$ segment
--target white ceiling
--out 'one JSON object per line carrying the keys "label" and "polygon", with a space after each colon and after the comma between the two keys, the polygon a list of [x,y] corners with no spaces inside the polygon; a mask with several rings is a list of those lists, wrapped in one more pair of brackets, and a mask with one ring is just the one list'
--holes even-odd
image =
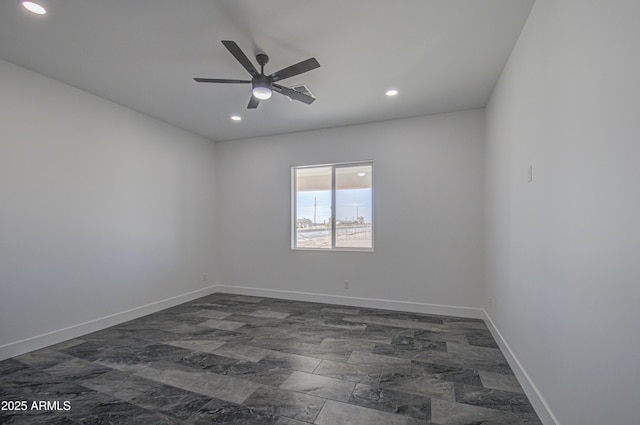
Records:
{"label": "white ceiling", "polygon": [[[484,107],[535,0],[184,0],[43,0],[49,11],[45,16],[32,15],[21,8],[17,0],[0,1],[0,58],[206,137],[220,141]],[[245,109],[250,96],[250,85],[195,83],[193,77],[249,79],[249,75],[221,43],[223,39],[234,40],[252,61],[258,52],[265,52],[271,57],[264,73],[270,73],[313,56],[322,64],[319,69],[279,82],[288,87],[304,82],[318,99],[309,106],[277,94],[254,110]],[[391,99],[385,96],[387,88],[397,88],[401,94]],[[231,114],[241,114],[242,122],[231,122]]]}

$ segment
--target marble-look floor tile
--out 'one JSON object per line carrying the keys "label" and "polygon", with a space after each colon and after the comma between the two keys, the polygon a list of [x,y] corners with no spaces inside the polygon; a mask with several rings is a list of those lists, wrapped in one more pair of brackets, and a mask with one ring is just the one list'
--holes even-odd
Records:
{"label": "marble-look floor tile", "polygon": [[276,425],[307,425],[310,423],[296,420],[281,416],[275,424]]}
{"label": "marble-look floor tile", "polygon": [[206,396],[179,388],[162,384],[157,384],[144,393],[138,395],[128,400],[132,404],[136,405],[145,409],[161,413],[180,420],[186,420],[190,418],[205,405],[213,400],[211,397]]}
{"label": "marble-look floor tile", "polygon": [[320,326],[315,326],[311,325],[307,327],[305,326],[296,329],[296,338],[300,341],[306,343],[315,344],[319,345],[327,338],[336,336],[337,334],[342,333],[342,335],[346,335],[349,332],[345,330],[338,330]]}
{"label": "marble-look floor tile", "polygon": [[276,311],[266,310],[256,310],[247,314],[250,316],[253,316],[259,318],[267,318],[284,319],[288,317],[290,313],[285,313]]}
{"label": "marble-look floor tile", "polygon": [[370,352],[358,351],[353,351],[347,362],[351,364],[377,364],[381,365],[396,364],[405,364],[410,365],[412,360],[389,356],[376,354]]}
{"label": "marble-look floor tile", "polygon": [[215,341],[234,342],[248,342],[252,341],[254,337],[243,332],[231,331],[224,330],[220,329],[215,329],[211,328],[208,334],[208,337]]}
{"label": "marble-look floor tile", "polygon": [[349,321],[354,321],[387,326],[394,327],[413,329],[417,329],[430,330],[435,326],[433,323],[429,323],[419,322],[408,320],[397,319],[386,317],[369,316],[357,315],[358,316],[351,317],[345,316],[342,320]]}
{"label": "marble-look floor tile", "polygon": [[176,369],[170,369],[165,367],[161,369],[153,368],[147,368],[137,371],[136,374],[145,378],[201,394],[231,402],[240,404],[261,385],[245,380],[243,380],[230,376],[198,371],[193,372]]}
{"label": "marble-look floor tile", "polygon": [[32,367],[41,368],[45,368],[53,366],[62,362],[74,359],[74,356],[48,348],[44,348],[39,350],[30,352],[13,358],[13,359],[23,363]]}
{"label": "marble-look floor tile", "polygon": [[328,399],[314,423],[316,425],[353,425],[357,424],[376,425],[413,425],[419,423],[411,419],[406,417],[354,405],[330,400]]}
{"label": "marble-look floor tile", "polygon": [[345,349],[337,351],[325,348],[317,344],[304,343],[300,343],[293,347],[289,348],[287,351],[296,354],[326,360],[330,360],[340,362],[347,362],[353,352]]}
{"label": "marble-look floor tile", "polygon": [[284,369],[274,366],[267,362],[242,362],[242,361],[235,364],[226,371],[225,374],[261,384],[278,387],[286,381],[293,372],[292,370]]}
{"label": "marble-look floor tile", "polygon": [[0,376],[0,392],[4,394],[10,394],[19,390],[21,394],[32,393],[36,394],[45,385],[55,385],[67,382],[64,377],[49,374],[41,370],[27,367],[27,368],[13,372],[9,375],[4,376]]}
{"label": "marble-look floor tile", "polygon": [[415,395],[363,384],[357,384],[354,389],[352,394],[348,401],[352,404],[397,414],[423,420],[430,420],[431,416],[431,399],[427,397]]}
{"label": "marble-look floor tile", "polygon": [[293,336],[291,332],[286,332],[281,336],[273,334],[267,330],[263,336],[258,333],[247,342],[247,344],[258,347],[288,353],[294,351],[299,350],[301,346],[301,342]]}
{"label": "marble-look floor tile", "polygon": [[446,400],[455,401],[455,388],[453,382],[446,381],[439,379],[432,375],[416,371],[409,374],[397,373],[382,374],[379,383],[380,388],[393,390],[426,397],[437,398]]}
{"label": "marble-look floor tile", "polygon": [[424,339],[434,341],[453,342],[463,344],[468,344],[467,336],[469,332],[462,330],[449,330],[445,331],[441,330],[440,331],[430,330],[415,330],[413,336],[414,338],[419,339]]}
{"label": "marble-look floor tile", "polygon": [[93,406],[88,411],[71,411],[69,416],[83,424],[120,424],[145,425],[149,424],[168,425],[175,424],[175,420],[160,414],[154,413],[124,401],[116,400],[112,402],[103,403]]}
{"label": "marble-look floor tile", "polygon": [[231,301],[234,301],[246,303],[256,304],[261,302],[264,301],[264,298],[248,296],[236,296],[231,298]]}
{"label": "marble-look floor tile", "polygon": [[426,314],[396,311],[377,309],[363,309],[363,315],[366,315],[407,321],[423,323],[441,324],[451,316],[442,316]]}
{"label": "marble-look floor tile", "polygon": [[322,360],[318,366],[313,372],[314,374],[356,383],[362,383],[377,386],[380,380],[380,376],[382,372],[389,373],[393,372],[410,374],[411,365],[397,365],[383,366],[375,364],[350,364],[342,362],[335,362],[326,360]]}
{"label": "marble-look floor tile", "polygon": [[475,385],[482,385],[480,373],[476,370],[438,364],[418,361],[414,361],[412,365],[413,370],[419,370],[433,376],[438,379],[446,381]]}
{"label": "marble-look floor tile", "polygon": [[434,363],[465,368],[504,374],[513,374],[513,373],[506,360],[474,358],[467,356],[462,357],[448,352],[433,351],[431,363]]}
{"label": "marble-look floor tile", "polygon": [[245,325],[245,323],[226,320],[214,319],[210,319],[201,323],[200,322],[200,326],[223,330],[232,331],[236,330],[240,328]]}
{"label": "marble-look floor tile", "polygon": [[432,350],[445,351],[447,350],[447,345],[445,341],[441,341],[424,338],[418,338],[411,336],[399,335],[392,338],[391,345],[394,347],[400,349],[420,351],[428,351]]}
{"label": "marble-look floor tile", "polygon": [[187,367],[187,368],[222,374],[226,373],[234,365],[241,361],[237,359],[219,355],[214,353],[192,352],[173,362],[174,364]]}
{"label": "marble-look floor tile", "polygon": [[402,338],[405,340],[410,340],[410,343],[402,344],[376,344],[371,351],[372,353],[377,354],[412,360],[431,361],[433,358],[433,351],[446,351],[446,343],[441,341],[433,341],[419,340],[411,338]]}
{"label": "marble-look floor tile", "polygon": [[83,339],[75,338],[76,339],[72,339],[58,343],[48,347],[50,349],[59,351],[66,348],[69,348],[82,343],[85,342]]}
{"label": "marble-look floor tile", "polygon": [[12,373],[28,368],[28,365],[15,359],[16,358],[11,358],[0,362],[0,379]]}
{"label": "marble-look floor tile", "polygon": [[244,406],[220,400],[214,399],[199,409],[193,416],[186,420],[187,424],[202,425],[216,424],[225,425],[271,425],[277,422],[277,416],[262,413],[248,408]]}
{"label": "marble-look floor tile", "polygon": [[469,333],[467,336],[467,340],[470,346],[471,345],[484,347],[491,348],[499,348],[496,342],[489,331],[476,331],[478,332]]}
{"label": "marble-look floor tile", "polygon": [[245,344],[240,344],[228,343],[213,351],[213,354],[233,358],[244,361],[257,362],[270,353],[270,350]]}
{"label": "marble-look floor tile", "polygon": [[165,344],[187,349],[198,352],[209,353],[223,346],[227,342],[221,341],[199,340],[180,340],[176,341],[166,341]]}
{"label": "marble-look floor tile", "polygon": [[40,425],[44,424],[51,425],[82,425],[81,423],[69,417],[65,414],[58,412],[0,412],[0,422],[4,425]]}
{"label": "marble-look floor tile", "polygon": [[156,343],[152,344],[140,345],[139,344],[107,348],[100,351],[95,360],[105,365],[122,370],[128,370],[132,367],[143,365],[147,366],[159,361],[176,361],[187,355],[191,354],[193,351],[184,348],[172,346],[162,343]]}
{"label": "marble-look floor tile", "polygon": [[294,371],[284,383],[280,387],[280,388],[334,400],[343,401],[348,401],[354,388],[355,384],[341,380],[302,372]]}
{"label": "marble-look floor tile", "polygon": [[367,327],[367,323],[362,323],[351,321],[347,321],[340,318],[334,318],[336,317],[328,318],[325,317],[318,321],[318,325],[324,327],[340,329],[351,330],[355,330],[364,331]]}
{"label": "marble-look floor tile", "polygon": [[372,351],[378,343],[372,341],[359,339],[350,339],[334,337],[328,337],[323,340],[319,345],[324,349],[330,350],[332,351],[336,350],[365,351]]}
{"label": "marble-look floor tile", "polygon": [[483,371],[478,371],[481,382],[480,386],[487,388],[519,393],[523,393],[522,388],[515,377],[516,376],[510,375],[502,374]]}
{"label": "marble-look floor tile", "polygon": [[[278,321],[275,323],[266,323],[265,321],[258,318],[251,317],[251,321],[257,322],[257,324],[247,324],[241,331],[246,334],[251,335],[257,339],[292,339],[290,338],[296,339],[299,343],[298,336],[295,331],[297,330],[299,325],[294,325],[286,326],[284,325],[278,326]],[[240,316],[243,318],[251,316]]]}
{"label": "marble-look floor tile", "polygon": [[217,319],[221,320],[224,319],[233,313],[229,311],[220,311],[212,309],[202,309],[192,313],[190,313],[196,316],[208,318],[213,319]]}
{"label": "marble-look floor tile", "polygon": [[113,371],[98,376],[83,380],[79,382],[82,386],[101,393],[106,394],[121,400],[128,401],[136,397],[142,397],[154,387],[156,386],[153,381],[124,372],[112,370]]}
{"label": "marble-look floor tile", "polygon": [[261,387],[253,393],[243,404],[244,406],[267,415],[281,416],[306,422],[312,423],[325,403],[325,399],[318,397],[286,390],[267,387]]}
{"label": "marble-look floor tile", "polygon": [[366,330],[359,334],[352,332],[353,336],[358,338],[367,339],[380,343],[391,344],[394,338],[399,336],[412,337],[418,332],[425,332],[422,330],[387,326],[380,324],[367,324]]}
{"label": "marble-look floor tile", "polygon": [[244,313],[235,313],[227,317],[225,320],[230,321],[237,322],[246,324],[242,327],[241,331],[247,333],[254,333],[258,330],[267,327],[281,326],[280,329],[285,330],[286,326],[283,319],[262,317],[251,314],[254,312],[246,312]]}
{"label": "marble-look floor tile", "polygon": [[113,371],[110,368],[78,358],[73,358],[71,359],[57,364],[48,368],[44,369],[44,371],[52,375],[57,375],[71,381],[78,381],[92,378]]}
{"label": "marble-look floor tile", "polygon": [[524,394],[498,390],[476,386],[461,384],[455,384],[455,398],[456,402],[512,413],[521,418],[528,418],[535,415],[534,410]]}
{"label": "marble-look floor tile", "polygon": [[[2,396],[2,400],[25,400],[31,403],[38,400],[44,400],[59,401],[64,406],[63,402],[68,401],[72,410],[82,411],[102,401],[106,401],[111,399],[77,384],[65,382],[59,383],[43,383],[32,386],[28,389],[24,388],[11,388],[8,397]],[[26,417],[36,417],[40,419],[29,423],[48,424],[54,419],[66,415],[72,411],[57,411],[49,412],[38,410],[33,410],[13,412],[0,411],[0,423],[22,423]],[[2,385],[0,388],[7,388]],[[13,419],[8,419],[9,415]]]}
{"label": "marble-look floor tile", "polygon": [[[451,317],[447,317],[443,319],[441,326],[446,329],[462,329],[475,330],[488,331],[486,324],[480,319],[458,318]],[[434,328],[437,329],[438,325]]]}
{"label": "marble-look floor tile", "polygon": [[502,411],[443,400],[432,399],[431,412],[432,422],[442,425],[467,425],[471,424],[494,425],[522,425],[523,421],[515,415]]}
{"label": "marble-look floor tile", "polygon": [[447,353],[452,356],[463,359],[472,361],[479,360],[499,362],[505,361],[505,358],[498,348],[492,348],[453,343],[449,342],[447,345]]}
{"label": "marble-look floor tile", "polygon": [[265,364],[271,367],[275,367],[285,369],[290,369],[309,373],[313,373],[322,360],[317,358],[277,351],[271,350],[257,363]]}

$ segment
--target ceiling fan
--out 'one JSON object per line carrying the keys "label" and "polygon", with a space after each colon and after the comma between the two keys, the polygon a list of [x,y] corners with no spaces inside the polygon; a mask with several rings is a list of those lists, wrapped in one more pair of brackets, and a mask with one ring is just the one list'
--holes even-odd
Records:
{"label": "ceiling fan", "polygon": [[259,73],[253,64],[234,41],[224,40],[221,42],[249,73],[252,80],[223,79],[205,78],[194,78],[195,82],[216,83],[245,84],[252,84],[252,95],[247,107],[249,109],[255,109],[259,104],[260,100],[270,99],[273,90],[294,100],[309,104],[315,101],[315,98],[295,90],[276,83],[277,82],[309,71],[318,68],[320,65],[314,57],[282,69],[269,75],[264,75],[264,66],[269,62],[269,57],[263,53],[256,54],[256,60],[260,66],[260,71]]}

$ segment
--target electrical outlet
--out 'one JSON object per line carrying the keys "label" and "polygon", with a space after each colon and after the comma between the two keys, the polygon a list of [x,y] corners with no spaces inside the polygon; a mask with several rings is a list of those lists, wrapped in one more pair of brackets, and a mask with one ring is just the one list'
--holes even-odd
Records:
{"label": "electrical outlet", "polygon": [[531,183],[533,179],[532,166],[533,165],[529,165],[527,171],[528,184],[529,183]]}
{"label": "electrical outlet", "polygon": [[349,282],[348,280],[344,280],[344,289],[349,289]]}
{"label": "electrical outlet", "polygon": [[202,276],[202,281],[205,282],[207,281],[207,276],[208,275],[204,274]]}

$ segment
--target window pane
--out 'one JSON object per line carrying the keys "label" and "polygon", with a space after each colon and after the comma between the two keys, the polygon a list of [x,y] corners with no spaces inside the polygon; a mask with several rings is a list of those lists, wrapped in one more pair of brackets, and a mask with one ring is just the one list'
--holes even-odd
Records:
{"label": "window pane", "polygon": [[372,165],[363,165],[339,167],[335,168],[336,236],[335,246],[342,248],[373,248],[372,227],[373,223],[372,182]]}
{"label": "window pane", "polygon": [[295,170],[296,207],[295,247],[302,248],[332,249],[331,238],[331,167],[315,167],[313,168],[303,168]]}

